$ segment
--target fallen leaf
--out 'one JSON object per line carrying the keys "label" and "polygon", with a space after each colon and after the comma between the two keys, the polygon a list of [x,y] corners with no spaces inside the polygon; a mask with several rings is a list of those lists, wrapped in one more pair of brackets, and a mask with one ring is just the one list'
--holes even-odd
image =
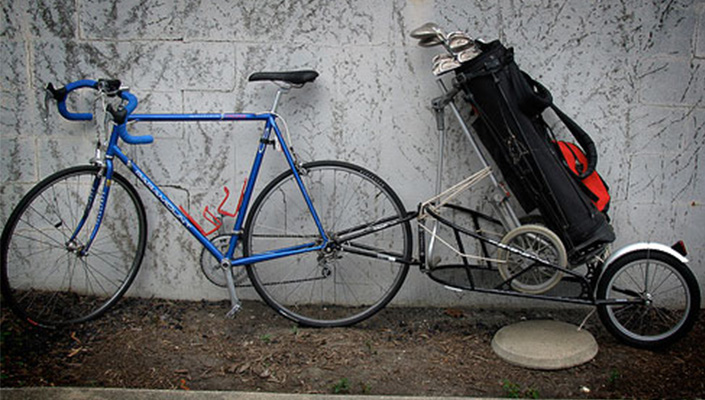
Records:
{"label": "fallen leaf", "polygon": [[249,368],[250,370],[250,363],[245,363],[238,368],[237,367],[237,372],[238,374],[242,374],[248,370]]}
{"label": "fallen leaf", "polygon": [[67,357],[70,358],[74,357],[82,351],[83,351],[83,347],[77,347],[79,348],[75,348],[70,351]]}
{"label": "fallen leaf", "polygon": [[443,312],[447,315],[453,318],[462,318],[464,315],[463,311],[459,309],[455,308],[448,308]]}

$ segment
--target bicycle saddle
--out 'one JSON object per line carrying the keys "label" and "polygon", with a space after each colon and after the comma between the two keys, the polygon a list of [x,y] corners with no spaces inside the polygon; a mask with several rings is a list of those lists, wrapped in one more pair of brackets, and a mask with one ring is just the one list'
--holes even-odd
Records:
{"label": "bicycle saddle", "polygon": [[313,82],[319,75],[315,70],[301,70],[299,71],[273,72],[257,72],[250,75],[247,81],[281,81],[296,85],[302,85],[309,82]]}

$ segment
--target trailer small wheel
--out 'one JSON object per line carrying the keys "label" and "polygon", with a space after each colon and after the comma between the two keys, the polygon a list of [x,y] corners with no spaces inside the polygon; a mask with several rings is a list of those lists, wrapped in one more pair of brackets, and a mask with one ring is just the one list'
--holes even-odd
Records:
{"label": "trailer small wheel", "polygon": [[[497,252],[499,261],[498,268],[502,278],[506,280],[515,276],[511,283],[513,289],[522,292],[532,294],[539,294],[547,292],[558,284],[562,278],[563,274],[560,270],[546,266],[519,253],[501,248]],[[567,266],[568,261],[567,253],[563,244],[558,236],[549,229],[540,225],[522,225],[512,230],[503,237],[501,243],[563,268]],[[527,272],[516,275],[523,271]]]}

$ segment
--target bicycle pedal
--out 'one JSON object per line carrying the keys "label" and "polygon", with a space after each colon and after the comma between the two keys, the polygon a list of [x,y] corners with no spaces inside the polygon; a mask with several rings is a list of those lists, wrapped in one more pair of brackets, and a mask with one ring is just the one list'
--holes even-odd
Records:
{"label": "bicycle pedal", "polygon": [[233,305],[231,309],[226,313],[225,317],[229,319],[234,319],[239,312],[240,312],[242,308],[241,303],[237,302],[239,303]]}

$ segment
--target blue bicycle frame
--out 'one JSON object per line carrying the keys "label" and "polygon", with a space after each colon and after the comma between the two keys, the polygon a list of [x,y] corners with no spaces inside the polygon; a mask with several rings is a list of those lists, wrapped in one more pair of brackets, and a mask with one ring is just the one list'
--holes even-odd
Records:
{"label": "blue bicycle frame", "polygon": [[[101,197],[97,219],[90,238],[81,250],[83,254],[87,253],[101,225],[114,171],[113,159],[117,157],[206,249],[218,260],[221,265],[240,266],[322,249],[328,244],[329,240],[324,230],[297,168],[295,161],[276,122],[277,115],[273,112],[257,113],[187,114],[133,114],[138,102],[136,97],[127,91],[120,91],[116,94],[128,103],[124,107],[120,106],[117,111],[109,109],[115,122],[105,151],[104,170],[105,183]],[[228,249],[225,253],[221,252],[189,219],[147,175],[141,170],[137,164],[123,153],[118,144],[118,137],[129,144],[148,144],[154,142],[150,135],[132,136],[127,132],[127,125],[129,121],[162,122],[207,121],[263,121],[265,125],[244,192],[240,209],[237,215]],[[283,248],[239,258],[233,258],[244,223],[245,217],[267,146],[271,141],[272,130],[281,146],[285,157],[318,230],[321,240],[291,247]],[[90,120],[94,117],[89,113],[71,113],[65,105],[66,96],[73,90],[86,87],[97,89],[98,82],[90,80],[83,80],[67,84],[56,97],[60,114],[68,120]],[[83,228],[88,215],[93,206],[102,177],[98,175],[94,182],[85,212],[70,240],[74,239]]]}

